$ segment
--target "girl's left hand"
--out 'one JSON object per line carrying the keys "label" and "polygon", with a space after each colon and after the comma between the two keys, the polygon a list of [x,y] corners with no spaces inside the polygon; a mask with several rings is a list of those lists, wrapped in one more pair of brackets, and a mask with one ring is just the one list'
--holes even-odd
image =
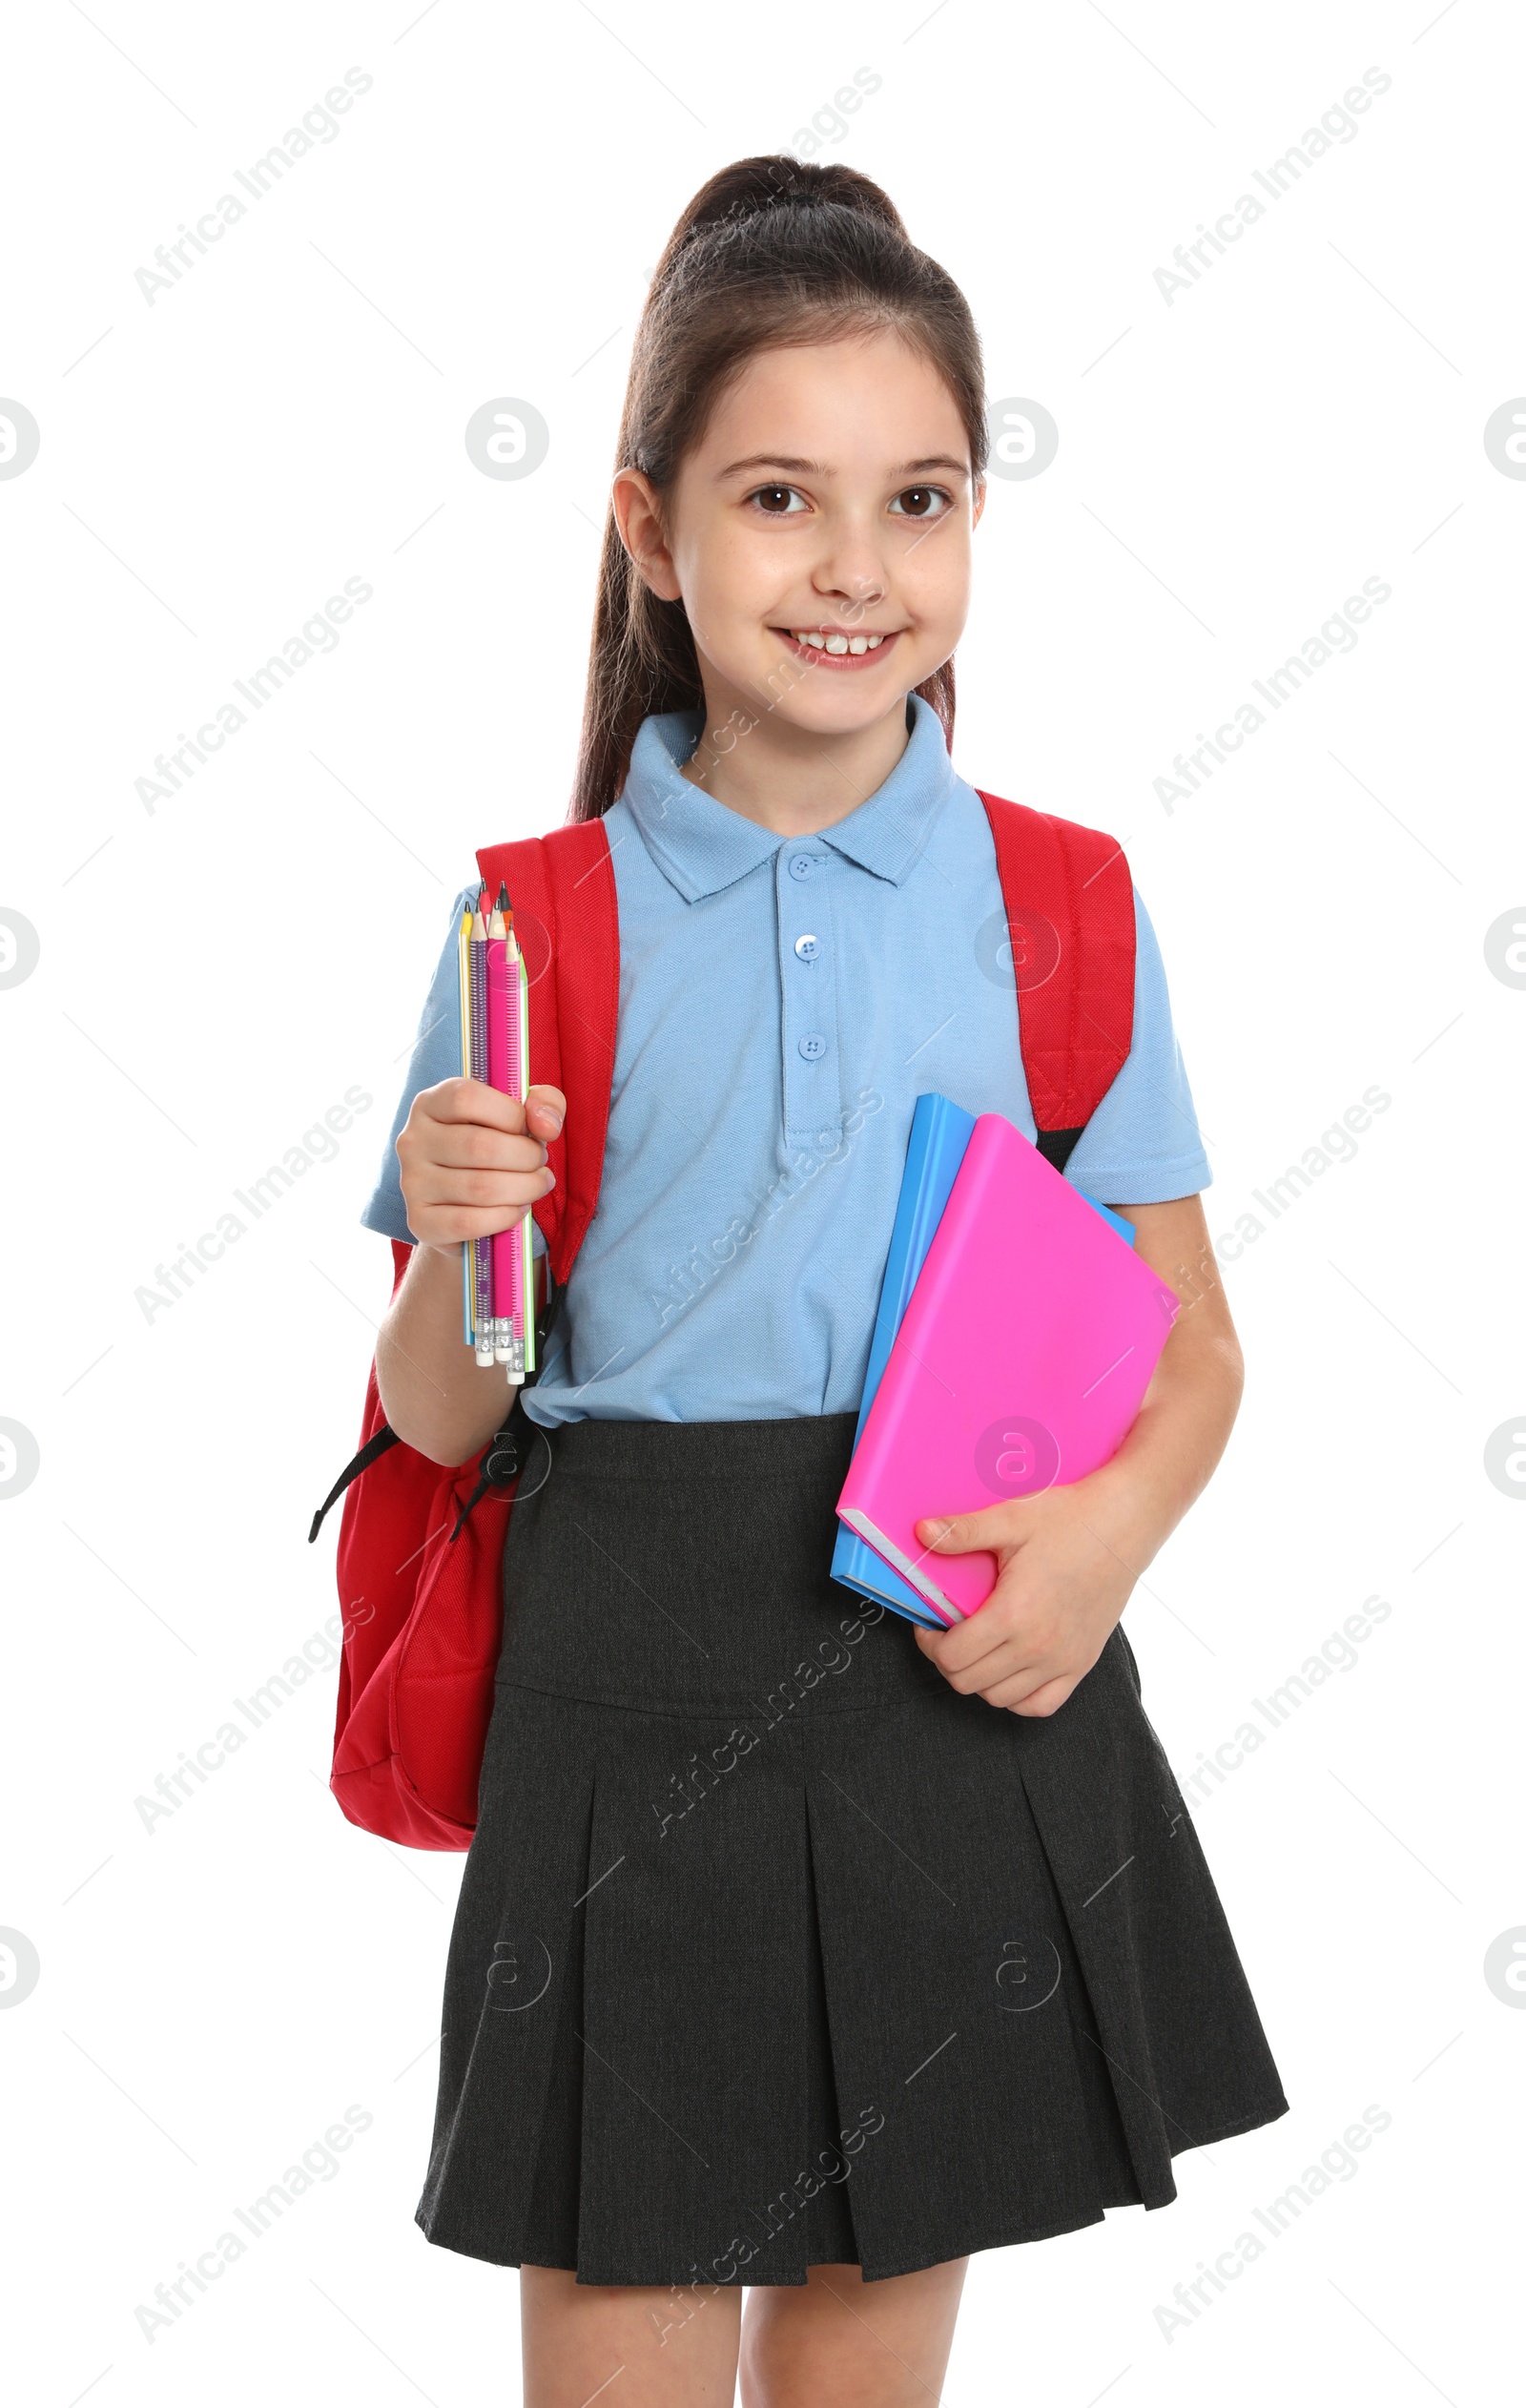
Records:
{"label": "girl's left hand", "polygon": [[947,1519],[930,1518],[916,1523],[917,1538],[931,1552],[956,1555],[983,1549],[997,1556],[997,1585],[980,1611],[941,1632],[918,1628],[916,1642],[956,1690],[1021,1714],[1042,1717],[1056,1713],[1098,1660],[1138,1577],[1098,1532],[1102,1501],[1093,1502],[1086,1479],[1030,1498],[1006,1502]]}
{"label": "girl's left hand", "polygon": [[1181,1306],[1137,1418],[1112,1460],[1080,1481],[953,1517],[920,1519],[915,1526],[919,1545],[945,1555],[986,1550],[998,1558],[998,1580],[979,1612],[942,1631],[917,1630],[918,1644],[954,1688],[1022,1715],[1045,1716],[1056,1713],[1097,1662],[1137,1580],[1207,1481],[1224,1448],[1239,1404],[1244,1367],[1198,1195],[1160,1203],[1119,1207],[1135,1230],[1137,1254],[1178,1293]]}

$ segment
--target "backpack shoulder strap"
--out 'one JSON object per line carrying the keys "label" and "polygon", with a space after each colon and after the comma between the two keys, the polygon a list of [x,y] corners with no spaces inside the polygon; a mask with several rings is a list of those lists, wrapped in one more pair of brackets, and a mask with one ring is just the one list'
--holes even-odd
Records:
{"label": "backpack shoulder strap", "polygon": [[1083,1130],[1126,1060],[1132,1040],[1135,972],[1135,932],[1132,882],[1125,857],[1114,838],[977,789],[990,820],[1013,954],[1022,1058],[1041,1152],[1062,1171]]}
{"label": "backpack shoulder strap", "polygon": [[[568,1098],[567,1125],[546,1150],[557,1185],[531,1209],[544,1235],[559,1299],[598,1200],[611,1092],[619,986],[619,946],[616,893],[608,837],[602,820],[569,824],[549,834],[482,849],[477,856],[480,875],[493,896],[502,881],[509,892],[528,979],[530,1069],[536,1083],[557,1085]],[[371,1547],[395,1565],[392,1536],[423,1526],[420,1482],[432,1515],[440,1478],[437,1467],[402,1449],[408,1472],[390,1507],[396,1525],[370,1521]],[[400,1443],[382,1411],[374,1361],[368,1385],[361,1446],[313,1518],[308,1538],[315,1541],[328,1510],[380,1457]],[[517,1439],[526,1434],[522,1388],[515,1388],[505,1424],[483,1453],[476,1491],[457,1513],[453,1540],[488,1485],[508,1486],[518,1474]],[[394,1239],[394,1296],[415,1249]],[[350,1495],[340,1543],[341,1577],[355,1497]],[[395,1584],[422,1550],[416,1546],[391,1575]],[[347,1713],[347,1690],[340,1688],[340,1723]]]}
{"label": "backpack shoulder strap", "polygon": [[560,1088],[569,1101],[566,1130],[547,1149],[557,1184],[532,1210],[546,1238],[552,1277],[565,1286],[597,1203],[604,1158],[613,1069],[619,986],[619,942],[616,890],[607,831],[602,819],[567,824],[544,836],[485,847],[476,857],[490,896],[505,883],[514,910],[516,933],[526,957],[529,1000],[531,1080]]}

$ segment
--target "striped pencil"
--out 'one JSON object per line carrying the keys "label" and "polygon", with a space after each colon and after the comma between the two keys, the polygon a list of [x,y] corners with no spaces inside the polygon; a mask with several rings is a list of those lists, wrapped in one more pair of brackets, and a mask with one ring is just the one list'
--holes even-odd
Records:
{"label": "striped pencil", "polygon": [[[464,910],[458,940],[460,990],[461,1069],[463,1077],[471,1077],[470,944],[474,914],[467,906]],[[463,1279],[464,1339],[466,1345],[475,1346],[475,1247],[471,1241],[464,1241],[462,1247]]]}
{"label": "striped pencil", "polygon": [[[494,1089],[510,1096],[520,1096],[517,979],[511,983],[503,890],[488,919],[487,961],[489,1078]],[[506,1365],[511,1385],[523,1380],[523,1303],[520,1274],[521,1253],[517,1227],[495,1234],[492,1239],[494,1320],[493,1346],[494,1360]]]}
{"label": "striped pencil", "polygon": [[[470,938],[470,1076],[488,1083],[488,1028],[486,962],[488,945],[485,892],[480,892]],[[491,1239],[482,1238],[473,1241],[474,1274],[474,1327],[476,1357],[479,1366],[489,1366],[494,1360]]]}
{"label": "striped pencil", "polygon": [[[536,1368],[534,1224],[532,1214],[527,1211],[519,1227],[521,1322],[520,1331],[526,1373],[532,1373]],[[514,930],[512,911],[505,893],[504,897],[508,931],[507,943],[517,1008],[521,1099],[526,1101],[530,1083],[528,979],[524,954]]]}

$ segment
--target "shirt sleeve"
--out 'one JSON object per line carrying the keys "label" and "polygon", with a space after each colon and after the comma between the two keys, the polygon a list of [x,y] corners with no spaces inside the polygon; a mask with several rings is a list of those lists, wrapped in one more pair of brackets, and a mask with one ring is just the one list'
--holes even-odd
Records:
{"label": "shirt sleeve", "polygon": [[1173,1027],[1165,970],[1153,927],[1136,887],[1136,980],[1132,1043],[1124,1066],[1081,1135],[1066,1164],[1066,1175],[1096,1200],[1111,1205],[1162,1202],[1197,1194],[1211,1183],[1212,1173],[1202,1142],[1186,1073]]}
{"label": "shirt sleeve", "polygon": [[[476,901],[476,885],[464,889],[454,903],[445,940],[423,1007],[415,1044],[374,1190],[360,1217],[363,1226],[406,1244],[418,1242],[406,1220],[395,1143],[407,1120],[415,1097],[423,1090],[461,1073],[461,1022],[458,942],[463,912]],[[539,1226],[533,1229],[533,1252],[538,1256],[546,1250]]]}

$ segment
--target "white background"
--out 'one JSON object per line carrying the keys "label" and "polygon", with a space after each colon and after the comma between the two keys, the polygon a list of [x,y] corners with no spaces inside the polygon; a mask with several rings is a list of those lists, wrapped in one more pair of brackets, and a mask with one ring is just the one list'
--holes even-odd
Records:
{"label": "white background", "polygon": [[[1522,1412],[1517,1068],[1526,994],[1489,969],[1484,934],[1526,897],[1516,730],[1526,488],[1485,456],[1485,420],[1526,387],[1519,266],[1521,20],[1502,4],[1143,9],[1136,0],[779,12],[635,4],[201,10],[95,0],[14,19],[0,121],[9,257],[0,386],[39,423],[37,461],[0,488],[9,829],[1,904],[39,931],[40,966],[1,994],[10,1247],[0,1413],[35,1435],[41,1473],[0,1505],[7,1562],[3,1923],[36,1946],[41,1980],[0,2022],[6,2063],[7,2369],[18,2402],[518,2398],[515,2279],[425,2243],[412,2222],[430,2133],[441,1977],[460,1859],[402,1853],[349,1827],[325,1789],[335,1675],[325,1670],[152,1832],[134,1805],[333,1614],[332,1528],[309,1550],[307,1517],[352,1449],[388,1251],[359,1226],[447,910],[479,844],[560,821],[574,753],[596,554],[629,341],[652,261],[691,190],[728,158],[788,146],[860,66],[882,84],[820,149],[871,172],[968,293],[985,337],[991,396],[1041,400],[1062,437],[1041,477],[993,482],[960,677],[957,762],[971,778],[1119,834],[1158,927],[1214,1174],[1216,1234],[1372,1085],[1392,1104],[1227,1272],[1250,1373],[1226,1465],[1128,1609],[1150,1712],[1183,1777],[1374,1592],[1392,1615],[1195,1814],[1293,2106],[1277,2125],[1178,2161],[1175,2206],[974,2262],[945,2396],[953,2403],[1498,2399],[1519,2351],[1504,2316],[1526,2019],[1485,1984],[1485,1950],[1526,1920],[1519,1840],[1518,1501],[1485,1477],[1489,1436]],[[151,2343],[134,2313],[355,2102],[374,2118],[340,2168]],[[341,637],[152,813],[134,783],[354,575],[374,588]],[[1372,576],[1392,598],[1202,790],[1166,812],[1153,783]],[[323,143],[151,306],[134,279],[355,64],[375,81]],[[181,1299],[147,1318],[134,1294],[353,1086],[373,1109]],[[1372,2104],[1392,2124],[1264,2257],[1168,2339],[1154,2313]],[[1373,66],[1392,86],[1242,239],[1168,305],[1154,276]],[[532,401],[551,429],[546,465],[519,483],[482,476],[462,442],[470,412],[501,394]]]}

